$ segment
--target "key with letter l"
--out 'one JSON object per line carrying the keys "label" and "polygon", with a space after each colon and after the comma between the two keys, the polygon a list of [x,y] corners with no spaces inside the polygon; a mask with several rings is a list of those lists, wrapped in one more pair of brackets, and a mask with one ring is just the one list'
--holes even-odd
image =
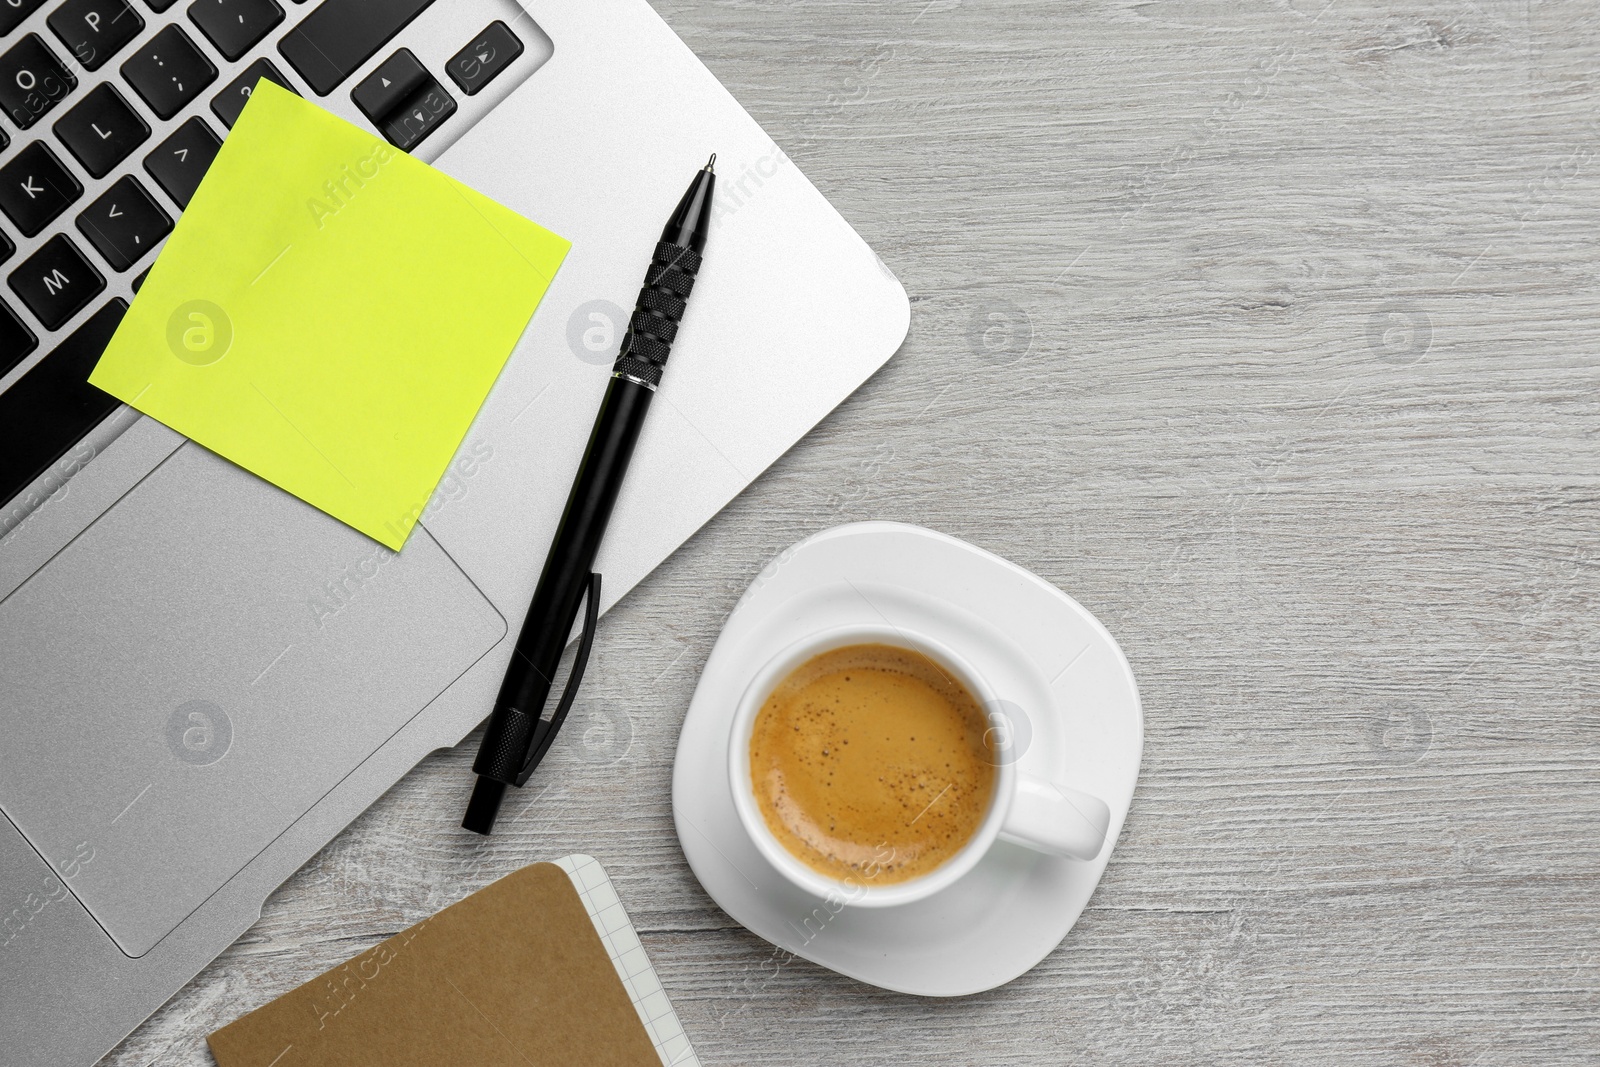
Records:
{"label": "key with letter l", "polygon": [[53,126],[56,134],[93,177],[102,177],[108,173],[149,137],[150,129],[110,83],[105,83],[96,87]]}

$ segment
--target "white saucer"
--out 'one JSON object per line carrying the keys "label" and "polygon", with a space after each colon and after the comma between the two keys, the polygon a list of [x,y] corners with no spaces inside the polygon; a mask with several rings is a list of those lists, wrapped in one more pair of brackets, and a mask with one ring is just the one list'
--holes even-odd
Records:
{"label": "white saucer", "polygon": [[[1131,669],[1109,632],[1083,607],[1032,573],[955,538],[903,523],[868,522],[835,527],[802,541],[774,559],[739,600],[707,662],[687,714],[674,763],[673,804],[676,829],[689,864],[710,896],[735,920],[774,944],[805,959],[875,986],[925,996],[969,995],[1006,983],[1031,969],[1063,940],[1090,898],[1119,835],[1136,783],[1142,747],[1142,712]],[[1000,841],[965,878],[926,900],[889,909],[863,909],[810,896],[789,883],[764,860],[739,823],[729,790],[726,756],[731,715],[748,681],[768,659],[793,641],[825,627],[883,620],[920,631],[960,652],[989,680],[1010,714],[1026,716],[1017,731],[1020,769],[1066,782],[1102,798],[1112,811],[1103,852],[1090,863],[1049,857]]]}

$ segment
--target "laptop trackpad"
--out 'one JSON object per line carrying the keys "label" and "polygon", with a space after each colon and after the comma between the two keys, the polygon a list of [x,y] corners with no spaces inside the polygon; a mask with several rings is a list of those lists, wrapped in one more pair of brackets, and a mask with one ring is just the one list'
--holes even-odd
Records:
{"label": "laptop trackpad", "polygon": [[70,888],[126,954],[140,957],[501,638],[505,623],[420,525],[399,555],[198,447],[187,443],[0,604],[0,692],[0,806],[56,870],[71,870]]}

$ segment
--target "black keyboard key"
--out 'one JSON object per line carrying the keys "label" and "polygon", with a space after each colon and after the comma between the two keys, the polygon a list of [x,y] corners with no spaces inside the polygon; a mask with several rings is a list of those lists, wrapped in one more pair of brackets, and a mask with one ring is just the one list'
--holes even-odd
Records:
{"label": "black keyboard key", "polygon": [[64,167],[44,142],[35,142],[21,150],[15,158],[0,168],[0,208],[26,237],[38,233],[82,194],[82,186]]}
{"label": "black keyboard key", "polygon": [[30,15],[42,5],[43,0],[0,0],[0,35],[8,34],[18,26]]}
{"label": "black keyboard key", "polygon": [[188,16],[229,61],[238,60],[284,19],[283,9],[272,0],[195,0],[188,9]]}
{"label": "black keyboard key", "polygon": [[150,136],[150,129],[111,84],[101,84],[93,89],[54,126],[55,133],[90,174],[98,179],[107,174]]}
{"label": "black keyboard key", "polygon": [[217,70],[177,25],[169,25],[143,45],[121,68],[122,74],[150,107],[163,119],[171,118],[217,78]]}
{"label": "black keyboard key", "polygon": [[[136,37],[145,23],[126,0],[67,0],[48,17],[47,23],[52,31],[87,70],[96,70]],[[9,0],[0,0],[1,5]]]}
{"label": "black keyboard key", "polygon": [[502,21],[495,21],[472,42],[453,57],[446,66],[449,75],[467,96],[475,95],[524,51],[524,45]]}
{"label": "black keyboard key", "polygon": [[401,48],[358,84],[351,92],[351,99],[373,124],[378,125],[393,112],[414,92],[430,80],[430,75],[409,49]]}
{"label": "black keyboard key", "polygon": [[66,96],[76,84],[76,79],[56,57],[38,34],[30,32],[0,58],[0,106],[20,129],[29,128]]}
{"label": "black keyboard key", "polygon": [[138,293],[149,274],[151,268],[148,267],[135,277],[131,283],[131,289],[136,294]]}
{"label": "black keyboard key", "polygon": [[[37,347],[37,339],[11,308],[0,301],[0,376],[5,375]],[[1,7],[5,0],[0,0]]]}
{"label": "black keyboard key", "polygon": [[258,82],[264,78],[294,93],[285,76],[268,60],[264,58],[255,61],[221,93],[211,103],[212,110],[227,128],[231,128],[248,102]]}
{"label": "black keyboard key", "polygon": [[125,271],[155,247],[172,230],[172,221],[154,202],[132,175],[120,179],[78,216],[77,227],[117,272]]}
{"label": "black keyboard key", "polygon": [[381,132],[392,143],[408,153],[417,146],[457,109],[456,101],[431,76],[424,88],[416,92],[380,126]]}
{"label": "black keyboard key", "polygon": [[175,0],[145,0],[145,2],[155,13],[162,13],[172,6]]}
{"label": "black keyboard key", "polygon": [[279,42],[279,50],[318,95],[327,95],[431,4],[434,0],[325,0]]}
{"label": "black keyboard key", "polygon": [[421,64],[410,50],[402,47],[351,90],[351,99],[391,142],[409,152],[456,110],[456,102]]}
{"label": "black keyboard key", "polygon": [[123,317],[128,305],[120,299],[111,301],[38,362],[8,390],[0,394],[0,501],[8,501],[42,474],[97,424],[121,405],[117,399],[88,383],[88,378]]}
{"label": "black keyboard key", "polygon": [[7,236],[2,232],[0,232],[0,264],[9,259],[15,250],[15,246]]}
{"label": "black keyboard key", "polygon": [[93,268],[66,235],[58,233],[13,271],[8,280],[11,287],[48,330],[60,328],[105,288],[104,278]]}
{"label": "black keyboard key", "polygon": [[200,117],[192,117],[179,127],[155,150],[144,161],[145,168],[181,209],[186,208],[205,173],[220,148],[221,142]]}

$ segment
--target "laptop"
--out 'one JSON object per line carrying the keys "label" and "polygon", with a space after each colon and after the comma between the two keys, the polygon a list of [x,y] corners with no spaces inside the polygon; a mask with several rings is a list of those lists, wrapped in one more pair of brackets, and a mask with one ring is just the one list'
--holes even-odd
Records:
{"label": "laptop", "polygon": [[[431,750],[456,744],[488,714],[660,227],[692,173],[715,151],[721,180],[708,259],[598,561],[609,607],[890,357],[909,325],[906,293],[880,260],[642,0],[0,0],[0,492],[0,1063],[91,1064],[253,924],[270,893]],[[404,549],[398,555],[88,386],[84,380],[258,78],[267,77],[389,140],[573,241],[573,248]]]}

